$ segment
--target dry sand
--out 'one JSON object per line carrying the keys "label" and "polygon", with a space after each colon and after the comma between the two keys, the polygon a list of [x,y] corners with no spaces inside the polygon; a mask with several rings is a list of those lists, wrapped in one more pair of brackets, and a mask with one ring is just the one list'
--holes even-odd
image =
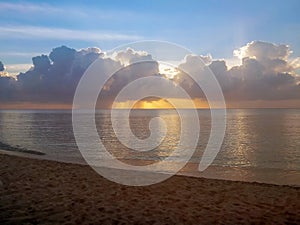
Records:
{"label": "dry sand", "polygon": [[264,184],[217,180],[179,176],[175,176],[162,183],[145,187],[133,187],[120,185],[109,181],[103,178],[87,166],[24,158],[0,154],[0,224],[300,224],[300,187],[279,186]]}

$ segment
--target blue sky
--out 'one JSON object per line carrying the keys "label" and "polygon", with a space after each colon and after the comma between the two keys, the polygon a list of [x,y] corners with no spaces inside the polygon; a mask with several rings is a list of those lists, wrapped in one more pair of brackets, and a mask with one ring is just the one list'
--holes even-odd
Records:
{"label": "blue sky", "polygon": [[198,54],[205,54],[209,53],[215,58],[232,58],[232,51],[254,40],[259,40],[290,45],[295,57],[300,55],[300,19],[299,15],[300,1],[295,0],[281,1],[220,1],[172,1],[168,0],[154,1],[88,1],[53,1],[0,1],[0,60],[6,64],[24,64],[31,63],[31,57],[43,53],[48,54],[52,48],[63,45],[79,49],[94,46],[107,50],[132,41],[150,39],[170,41],[184,46]]}

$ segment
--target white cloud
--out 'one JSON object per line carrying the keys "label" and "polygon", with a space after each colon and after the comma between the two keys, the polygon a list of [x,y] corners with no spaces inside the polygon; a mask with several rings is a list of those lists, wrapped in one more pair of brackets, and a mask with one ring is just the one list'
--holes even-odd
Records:
{"label": "white cloud", "polygon": [[23,57],[32,57],[37,55],[41,55],[43,53],[39,52],[17,52],[11,51],[13,52],[0,52],[0,57],[3,58],[7,57],[8,56]]}
{"label": "white cloud", "polygon": [[29,70],[33,65],[31,64],[6,64],[5,67],[6,71],[10,76],[14,76],[20,73],[20,72],[24,72]]}
{"label": "white cloud", "polygon": [[48,12],[46,13],[53,12],[61,12],[62,10],[58,8],[50,6],[51,5],[45,4],[41,4],[23,3],[14,3],[4,2],[0,2],[0,11],[12,11],[24,13],[41,12]]}
{"label": "white cloud", "polygon": [[137,61],[146,61],[153,60],[151,55],[145,51],[137,51],[130,48],[125,49],[127,50],[117,51],[119,52],[114,52],[111,57],[113,59],[119,61],[124,65],[127,66],[125,65],[131,64]]}
{"label": "white cloud", "polygon": [[293,68],[295,69],[299,69],[300,67],[300,57],[299,57],[292,59],[290,63]]}
{"label": "white cloud", "polygon": [[242,60],[238,58],[234,57],[233,58],[219,59],[225,61],[226,63],[226,65],[228,68],[229,69],[235,66],[240,66],[242,64]]}
{"label": "white cloud", "polygon": [[81,40],[90,41],[113,40],[138,40],[143,38],[137,35],[124,34],[104,31],[92,30],[75,30],[60,28],[39,27],[35,26],[8,26],[6,27],[0,27],[0,39],[10,38],[27,39],[43,39],[66,40]]}
{"label": "white cloud", "polygon": [[271,43],[259,41],[252,41],[246,45],[234,51],[234,55],[241,59],[247,57],[251,58],[255,58],[259,60],[272,59],[283,59],[283,60],[287,59],[290,54],[292,52],[289,47],[288,45],[280,44],[279,45]]}

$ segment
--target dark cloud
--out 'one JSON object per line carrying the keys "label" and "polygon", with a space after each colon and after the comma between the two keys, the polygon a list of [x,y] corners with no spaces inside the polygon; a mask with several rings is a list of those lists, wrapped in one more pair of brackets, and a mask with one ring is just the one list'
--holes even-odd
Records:
{"label": "dark cloud", "polygon": [[246,100],[276,100],[299,99],[300,95],[299,89],[297,87],[297,83],[295,69],[296,69],[292,64],[289,58],[291,51],[287,45],[279,45],[263,42],[252,42],[238,50],[243,55],[242,66],[234,67],[228,71],[229,76],[239,79],[230,92],[232,98]]}
{"label": "dark cloud", "polygon": [[76,50],[74,49],[69,48],[65,46],[61,46],[61,47],[54,48],[50,54],[49,57],[52,61],[54,65],[60,65],[73,63],[72,62],[75,56]]}
{"label": "dark cloud", "polygon": [[32,61],[34,66],[34,70],[41,74],[46,74],[51,66],[51,63],[49,57],[45,55],[40,55],[42,56],[37,56],[32,58]]}
{"label": "dark cloud", "polygon": [[64,103],[70,103],[72,99],[75,89],[79,80],[88,66],[101,55],[95,50],[81,50],[77,52],[77,50],[63,46],[53,49],[49,56],[44,55],[33,57],[33,67],[28,71],[24,73],[20,73],[17,77],[17,86],[16,91],[18,92],[20,100],[24,101]]}
{"label": "dark cloud", "polygon": [[[100,97],[97,105],[105,103],[105,106],[111,107],[113,103],[115,98],[122,89],[136,79],[145,77],[158,74],[158,67],[157,63],[153,61],[154,62],[149,62],[133,64],[129,66],[123,67],[115,73],[113,75],[107,82],[104,88],[100,94]],[[124,101],[131,100],[135,100],[139,93],[145,88],[152,88],[148,84],[144,84],[148,87],[139,86],[138,89],[133,90],[130,94],[126,96],[126,99],[121,99]]]}
{"label": "dark cloud", "polygon": [[[152,75],[166,77],[159,70],[159,65],[148,52],[136,51],[130,48],[123,51],[116,52],[109,57],[98,48],[90,48],[77,50],[64,46],[52,49],[49,56],[45,55],[37,56],[32,58],[33,67],[26,72],[18,74],[17,79],[10,77],[0,76],[0,103],[11,102],[56,103],[71,104],[75,90],[79,81],[88,67],[96,60],[99,68],[99,76],[108,77],[113,74],[101,92],[102,107],[109,107],[122,88],[134,80]],[[132,95],[122,100],[135,100],[136,93],[141,93],[145,90],[158,89],[172,97],[177,97],[178,85],[186,90],[192,98],[205,98],[202,91],[185,71],[189,71],[195,74],[201,79],[211,75],[210,70],[215,76],[219,82],[227,102],[234,101],[261,100],[277,100],[300,99],[300,93],[299,76],[295,73],[300,64],[300,59],[289,60],[291,51],[288,45],[277,45],[269,43],[256,41],[248,44],[233,52],[242,60],[241,65],[228,68],[225,60],[213,60],[211,56],[202,56],[188,55],[178,67],[178,74],[172,79],[174,86],[170,87],[162,83],[155,87],[150,84],[143,84],[133,90]],[[197,58],[201,57],[203,64],[199,65]],[[3,65],[0,61],[0,70],[5,70]],[[142,63],[134,63],[139,61],[147,61]]]}
{"label": "dark cloud", "polygon": [[2,76],[2,74],[5,69],[5,68],[2,62],[0,60],[0,102],[7,102],[14,98],[15,90],[15,83],[16,83],[15,79],[12,78],[7,76]]}
{"label": "dark cloud", "polygon": [[4,76],[0,76],[0,102],[6,103],[10,101],[12,100],[10,99],[15,99],[16,91],[16,80],[10,77]]}
{"label": "dark cloud", "polygon": [[5,68],[4,67],[3,63],[0,61],[0,72],[4,71]]}
{"label": "dark cloud", "polygon": [[[236,56],[242,57],[242,65],[228,69],[224,60],[216,60],[211,62],[208,66],[214,74],[222,87],[225,97],[228,102],[232,101],[257,100],[277,100],[300,99],[299,86],[296,73],[297,65],[298,60],[289,60],[289,56],[291,51],[287,45],[279,45],[263,42],[252,42],[234,52]],[[180,73],[176,79],[176,82],[184,87],[195,97],[205,98],[200,94],[199,89],[189,77],[185,73]],[[211,75],[206,70],[198,69],[194,59],[195,56],[188,56],[185,60],[179,67],[188,71],[195,71],[199,77]]]}

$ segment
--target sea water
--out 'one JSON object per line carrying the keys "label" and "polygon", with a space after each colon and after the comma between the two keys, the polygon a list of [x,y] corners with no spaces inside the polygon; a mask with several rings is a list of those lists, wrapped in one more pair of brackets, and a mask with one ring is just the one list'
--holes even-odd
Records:
{"label": "sea water", "polygon": [[[198,109],[198,114],[200,125],[200,136],[194,153],[189,162],[192,166],[184,168],[180,173],[184,175],[199,176],[213,178],[263,182],[270,183],[300,185],[300,109],[227,109],[226,131],[222,146],[217,156],[210,167],[202,173],[196,171],[211,132],[211,118],[210,110],[204,109]],[[59,161],[78,163],[86,163],[77,147],[72,128],[72,110],[0,110],[0,142],[10,145],[46,153],[44,158]],[[154,163],[166,159],[176,148],[182,134],[190,135],[193,130],[181,130],[181,123],[180,118],[176,110],[131,110],[129,120],[131,132],[140,139],[146,139],[150,134],[149,123],[152,118],[159,117],[164,120],[167,127],[167,133],[160,145],[150,151],[135,151],[135,142],[130,143],[133,149],[128,148],[119,141],[112,126],[110,110],[96,110],[95,120],[99,138],[111,154],[119,160],[130,162],[145,161]],[[119,130],[119,135],[128,135],[129,130]],[[175,163],[182,158],[175,155],[171,159]],[[184,110],[187,115],[190,110]]]}

